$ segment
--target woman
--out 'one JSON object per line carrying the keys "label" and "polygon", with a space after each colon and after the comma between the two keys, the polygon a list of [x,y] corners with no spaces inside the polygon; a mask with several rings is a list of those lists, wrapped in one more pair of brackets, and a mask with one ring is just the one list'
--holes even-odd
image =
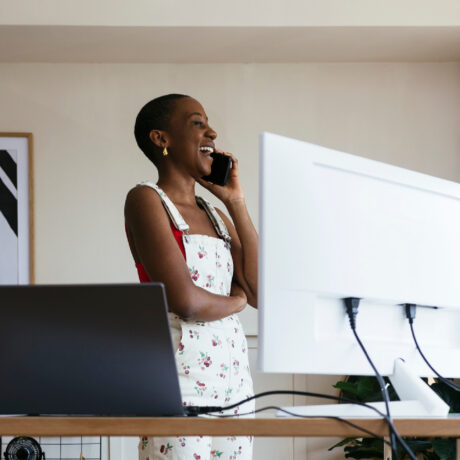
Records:
{"label": "woman", "polygon": [[[258,237],[247,211],[238,173],[238,161],[233,155],[217,149],[214,144],[217,134],[210,126],[205,111],[199,102],[189,96],[170,94],[150,101],[141,110],[136,118],[135,135],[139,147],[158,169],[159,177],[157,184],[146,182],[139,184],[128,193],[125,205],[125,218],[128,240],[141,282],[154,281],[164,282],[168,301],[171,331],[176,352],[176,362],[184,405],[212,405],[225,406],[242,400],[253,394],[246,339],[237,315],[247,304],[257,307],[257,255]],[[252,437],[225,437],[219,438],[188,436],[171,438],[142,438],[139,447],[140,460],[152,460],[162,458],[185,459],[252,459]],[[231,156],[232,164],[227,184],[223,186],[212,184],[200,178],[211,173],[212,151]],[[196,181],[209,190],[224,203],[235,224],[235,227],[223,212],[195,194]],[[232,414],[250,412],[254,407],[251,402],[231,411]]]}

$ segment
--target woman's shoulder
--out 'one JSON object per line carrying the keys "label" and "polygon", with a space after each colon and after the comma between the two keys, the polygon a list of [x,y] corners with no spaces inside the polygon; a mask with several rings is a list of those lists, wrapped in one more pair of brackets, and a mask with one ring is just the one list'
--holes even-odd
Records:
{"label": "woman's shoulder", "polygon": [[144,212],[146,207],[153,211],[162,207],[161,198],[154,188],[144,183],[140,183],[129,190],[126,196],[124,209],[125,211],[125,217],[129,218],[132,214],[136,214],[139,212]]}
{"label": "woman's shoulder", "polygon": [[148,181],[144,181],[138,183],[128,191],[126,199],[130,199],[139,197],[152,196],[159,197],[158,189],[152,182]]}

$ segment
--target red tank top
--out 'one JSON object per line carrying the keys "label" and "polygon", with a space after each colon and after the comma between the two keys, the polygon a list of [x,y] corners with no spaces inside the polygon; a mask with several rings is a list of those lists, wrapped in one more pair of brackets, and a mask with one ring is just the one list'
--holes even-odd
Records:
{"label": "red tank top", "polygon": [[[170,221],[170,225],[174,236],[185,259],[186,257],[185,252],[185,248],[183,244],[182,237],[182,232],[175,228],[174,224]],[[141,283],[149,282],[151,281],[144,267],[141,263],[136,263],[136,267],[138,272],[139,279]],[[126,235],[129,241],[129,239],[127,231],[125,226]]]}

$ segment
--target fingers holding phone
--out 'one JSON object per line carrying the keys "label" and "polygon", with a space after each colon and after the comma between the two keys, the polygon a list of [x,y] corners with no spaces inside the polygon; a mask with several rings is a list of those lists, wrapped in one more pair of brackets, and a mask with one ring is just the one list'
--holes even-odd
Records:
{"label": "fingers holding phone", "polygon": [[231,200],[244,198],[244,194],[242,188],[239,178],[238,167],[238,161],[233,154],[217,149],[210,155],[213,157],[213,162],[211,168],[211,174],[198,179],[197,182],[210,191],[226,204]]}
{"label": "fingers holding phone", "polygon": [[238,160],[232,153],[220,151],[216,149],[217,153],[221,153],[231,158],[231,169],[235,171],[230,171],[230,175],[233,172],[237,174],[238,168]]}

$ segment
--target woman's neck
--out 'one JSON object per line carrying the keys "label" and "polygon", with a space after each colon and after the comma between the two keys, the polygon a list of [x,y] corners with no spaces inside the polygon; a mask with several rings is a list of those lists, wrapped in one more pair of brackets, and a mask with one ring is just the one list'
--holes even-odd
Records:
{"label": "woman's neck", "polygon": [[173,181],[169,180],[161,179],[158,180],[157,184],[166,194],[171,200],[174,204],[182,206],[190,206],[197,207],[195,196],[195,181],[192,177],[190,180]]}

